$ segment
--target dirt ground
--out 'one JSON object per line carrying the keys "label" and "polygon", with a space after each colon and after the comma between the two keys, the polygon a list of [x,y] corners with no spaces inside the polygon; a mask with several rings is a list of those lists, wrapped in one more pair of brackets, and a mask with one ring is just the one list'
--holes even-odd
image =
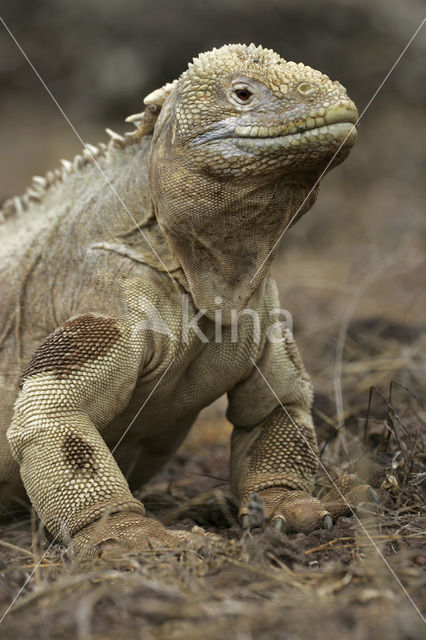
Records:
{"label": "dirt ground", "polygon": [[[341,473],[356,472],[378,490],[380,506],[362,505],[356,517],[340,518],[333,529],[286,536],[265,528],[244,535],[236,520],[236,507],[228,486],[229,437],[232,428],[225,418],[226,401],[224,397],[203,412],[176,457],[139,493],[151,515],[171,527],[191,529],[196,525],[221,537],[188,550],[128,554],[113,561],[76,559],[65,549],[51,543],[34,514],[0,526],[0,638],[42,640],[160,639],[175,640],[361,640],[373,638],[419,640],[425,637],[426,584],[425,443],[424,375],[425,371],[424,148],[424,91],[414,72],[419,50],[414,48],[365,114],[359,130],[359,142],[347,162],[326,178],[314,209],[286,235],[272,270],[278,284],[282,305],[293,317],[294,333],[317,392],[314,411],[322,462],[333,478]],[[97,50],[107,52],[110,34],[122,29],[120,42],[111,39],[110,50],[129,41],[129,51],[142,51],[130,11],[124,26],[117,21],[110,2],[101,9],[91,0],[88,11],[77,1],[74,13],[61,2],[51,12],[51,31],[62,35],[51,50],[48,38],[38,47],[40,28],[49,33],[48,1],[30,23],[27,13],[11,8],[8,16],[33,59],[51,77],[51,88],[88,142],[104,139],[103,126],[126,128],[117,122],[140,107],[140,96],[131,95],[139,67],[129,76],[110,66],[95,65]],[[0,106],[0,199],[24,191],[32,174],[40,174],[80,151],[80,145],[36,80],[26,80],[28,71],[1,38],[0,84],[3,91]],[[321,70],[334,65],[334,75],[346,83],[362,109],[415,28],[394,12],[383,27],[363,2],[340,3],[339,21],[303,21],[297,3],[288,2],[305,33],[303,42],[282,22],[291,57],[312,61],[306,52],[311,50]],[[209,48],[210,17],[193,29],[188,9],[186,56],[189,47]],[[165,49],[176,34],[171,16],[159,54],[153,47],[147,65],[166,74]],[[255,31],[233,29],[229,25],[218,41],[265,40]],[[316,495],[324,495],[330,482],[322,471],[317,476]],[[263,28],[272,30],[280,4],[270,1],[270,23]],[[284,53],[287,46],[277,33],[267,44]],[[75,45],[78,36],[88,67],[79,67]],[[91,85],[93,69],[100,73],[93,90],[100,102],[92,104]],[[362,50],[364,69],[358,72],[352,55]],[[177,38],[170,57],[182,65]],[[113,90],[111,76],[120,77],[121,93]],[[148,14],[150,28],[165,18]],[[248,13],[257,29],[258,14],[253,7]],[[80,98],[66,94],[69,88],[80,90]],[[327,38],[317,37],[318,29],[328,28]],[[227,15],[232,25],[240,9]],[[120,5],[135,7],[133,0],[124,0]],[[56,70],[55,55],[64,57]],[[193,2],[195,15],[202,3]],[[226,6],[242,7],[236,0]]]}

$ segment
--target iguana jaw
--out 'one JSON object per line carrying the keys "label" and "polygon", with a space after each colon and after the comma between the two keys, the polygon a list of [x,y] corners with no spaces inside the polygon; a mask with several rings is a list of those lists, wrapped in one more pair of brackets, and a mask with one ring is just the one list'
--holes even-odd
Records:
{"label": "iguana jaw", "polygon": [[234,144],[240,149],[254,154],[268,152],[282,152],[286,150],[295,152],[304,151],[314,147],[317,151],[323,147],[326,149],[339,146],[343,144],[352,145],[355,141],[357,136],[357,132],[353,123],[347,123],[340,123],[307,129],[301,132],[281,135],[272,135],[267,137],[251,136],[233,136]]}
{"label": "iguana jaw", "polygon": [[[234,137],[251,138],[262,138],[285,137],[295,134],[302,134],[311,131],[326,130],[329,125],[356,124],[358,117],[356,108],[352,100],[338,103],[327,109],[323,108],[305,119],[295,120],[290,120],[284,124],[266,127],[248,126],[236,126]],[[332,128],[330,133],[335,132]]]}
{"label": "iguana jaw", "polygon": [[293,118],[282,124],[281,123],[270,126],[265,126],[254,124],[240,124],[230,121],[221,123],[209,132],[198,137],[198,141],[230,138],[252,138],[256,139],[287,138],[294,135],[302,137],[304,133],[317,131],[321,132],[329,130],[331,135],[339,131],[339,127],[335,128],[331,125],[357,125],[358,115],[354,102],[348,101],[338,103],[327,109],[321,108],[305,118]]}
{"label": "iguana jaw", "polygon": [[240,124],[228,121],[193,140],[191,145],[196,146],[206,145],[215,154],[221,153],[226,157],[242,153],[251,156],[268,156],[271,160],[270,166],[296,167],[302,164],[306,169],[311,164],[329,163],[336,155],[336,163],[341,162],[355,142],[357,137],[356,125],[358,114],[354,103],[349,100],[326,109],[322,109],[317,117],[310,116],[303,120],[301,118],[290,120],[283,124],[276,124],[268,127],[251,124]]}

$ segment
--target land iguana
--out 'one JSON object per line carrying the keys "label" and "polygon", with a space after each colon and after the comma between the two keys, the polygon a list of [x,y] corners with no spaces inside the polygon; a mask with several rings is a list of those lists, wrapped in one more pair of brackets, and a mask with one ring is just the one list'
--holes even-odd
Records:
{"label": "land iguana", "polygon": [[72,541],[78,552],[101,555],[116,546],[135,550],[177,545],[182,535],[145,516],[144,505],[130,493],[155,474],[180,445],[200,410],[227,392],[229,401],[227,417],[234,426],[231,447],[231,486],[239,504],[239,518],[244,529],[258,524],[257,500],[272,525],[284,531],[305,531],[327,526],[371,493],[369,486],[352,477],[344,477],[322,502],[311,495],[317,463],[317,445],[311,416],[312,386],[290,331],[278,321],[279,299],[268,269],[283,232],[313,206],[322,173],[344,161],[356,139],[357,110],[341,84],[301,63],[287,62],[272,51],[258,46],[228,45],[200,55],[178,79],[147,96],[145,112],[129,117],[136,130],[121,136],[109,130],[110,144],[90,145],[71,162],[63,160],[61,169],[34,178],[27,192],[4,203],[1,213],[1,395],[0,504],[6,517],[29,499],[48,531],[60,542]]}

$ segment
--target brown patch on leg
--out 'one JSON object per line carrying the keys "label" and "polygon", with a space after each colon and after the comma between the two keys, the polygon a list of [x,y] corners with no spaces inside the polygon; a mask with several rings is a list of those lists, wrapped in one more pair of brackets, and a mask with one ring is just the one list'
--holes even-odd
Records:
{"label": "brown patch on leg", "polygon": [[61,378],[69,376],[74,371],[79,369],[85,362],[96,359],[101,356],[106,354],[119,338],[121,333],[114,319],[90,314],[85,314],[65,323],[51,334],[47,338],[36,350],[31,360],[25,369],[20,380],[20,389],[26,378],[36,374],[50,372],[56,377]]}
{"label": "brown patch on leg", "polygon": [[98,473],[98,468],[95,461],[94,454],[94,447],[78,435],[71,433],[65,436],[62,446],[65,461],[73,470],[85,472],[91,475]]}

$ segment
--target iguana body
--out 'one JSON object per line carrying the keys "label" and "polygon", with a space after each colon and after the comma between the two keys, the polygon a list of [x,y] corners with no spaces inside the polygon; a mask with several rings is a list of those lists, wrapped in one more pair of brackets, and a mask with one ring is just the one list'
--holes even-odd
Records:
{"label": "iguana body", "polygon": [[[176,536],[145,516],[143,506],[129,491],[151,477],[177,449],[200,410],[227,391],[229,398],[228,417],[235,426],[232,443],[231,484],[240,504],[240,518],[250,524],[251,495],[256,491],[265,502],[267,515],[292,530],[306,530],[326,523],[344,511],[341,501],[323,505],[309,496],[316,467],[316,442],[310,415],[312,388],[290,333],[270,334],[280,305],[268,268],[282,232],[312,205],[317,190],[312,187],[329,162],[334,166],[345,158],[355,139],[356,110],[342,86],[308,67],[285,62],[272,52],[255,46],[231,45],[200,56],[177,81],[150,95],[146,113],[136,118],[137,130],[123,139],[114,134],[111,142],[63,164],[62,172],[35,179],[26,197],[5,203],[1,250],[1,430],[0,500],[4,514],[11,512],[28,496],[49,531],[62,541],[72,537],[77,547],[90,554],[116,542],[136,548],[173,544]],[[237,340],[231,319],[248,306],[260,318],[256,331],[251,311],[240,314]]]}

